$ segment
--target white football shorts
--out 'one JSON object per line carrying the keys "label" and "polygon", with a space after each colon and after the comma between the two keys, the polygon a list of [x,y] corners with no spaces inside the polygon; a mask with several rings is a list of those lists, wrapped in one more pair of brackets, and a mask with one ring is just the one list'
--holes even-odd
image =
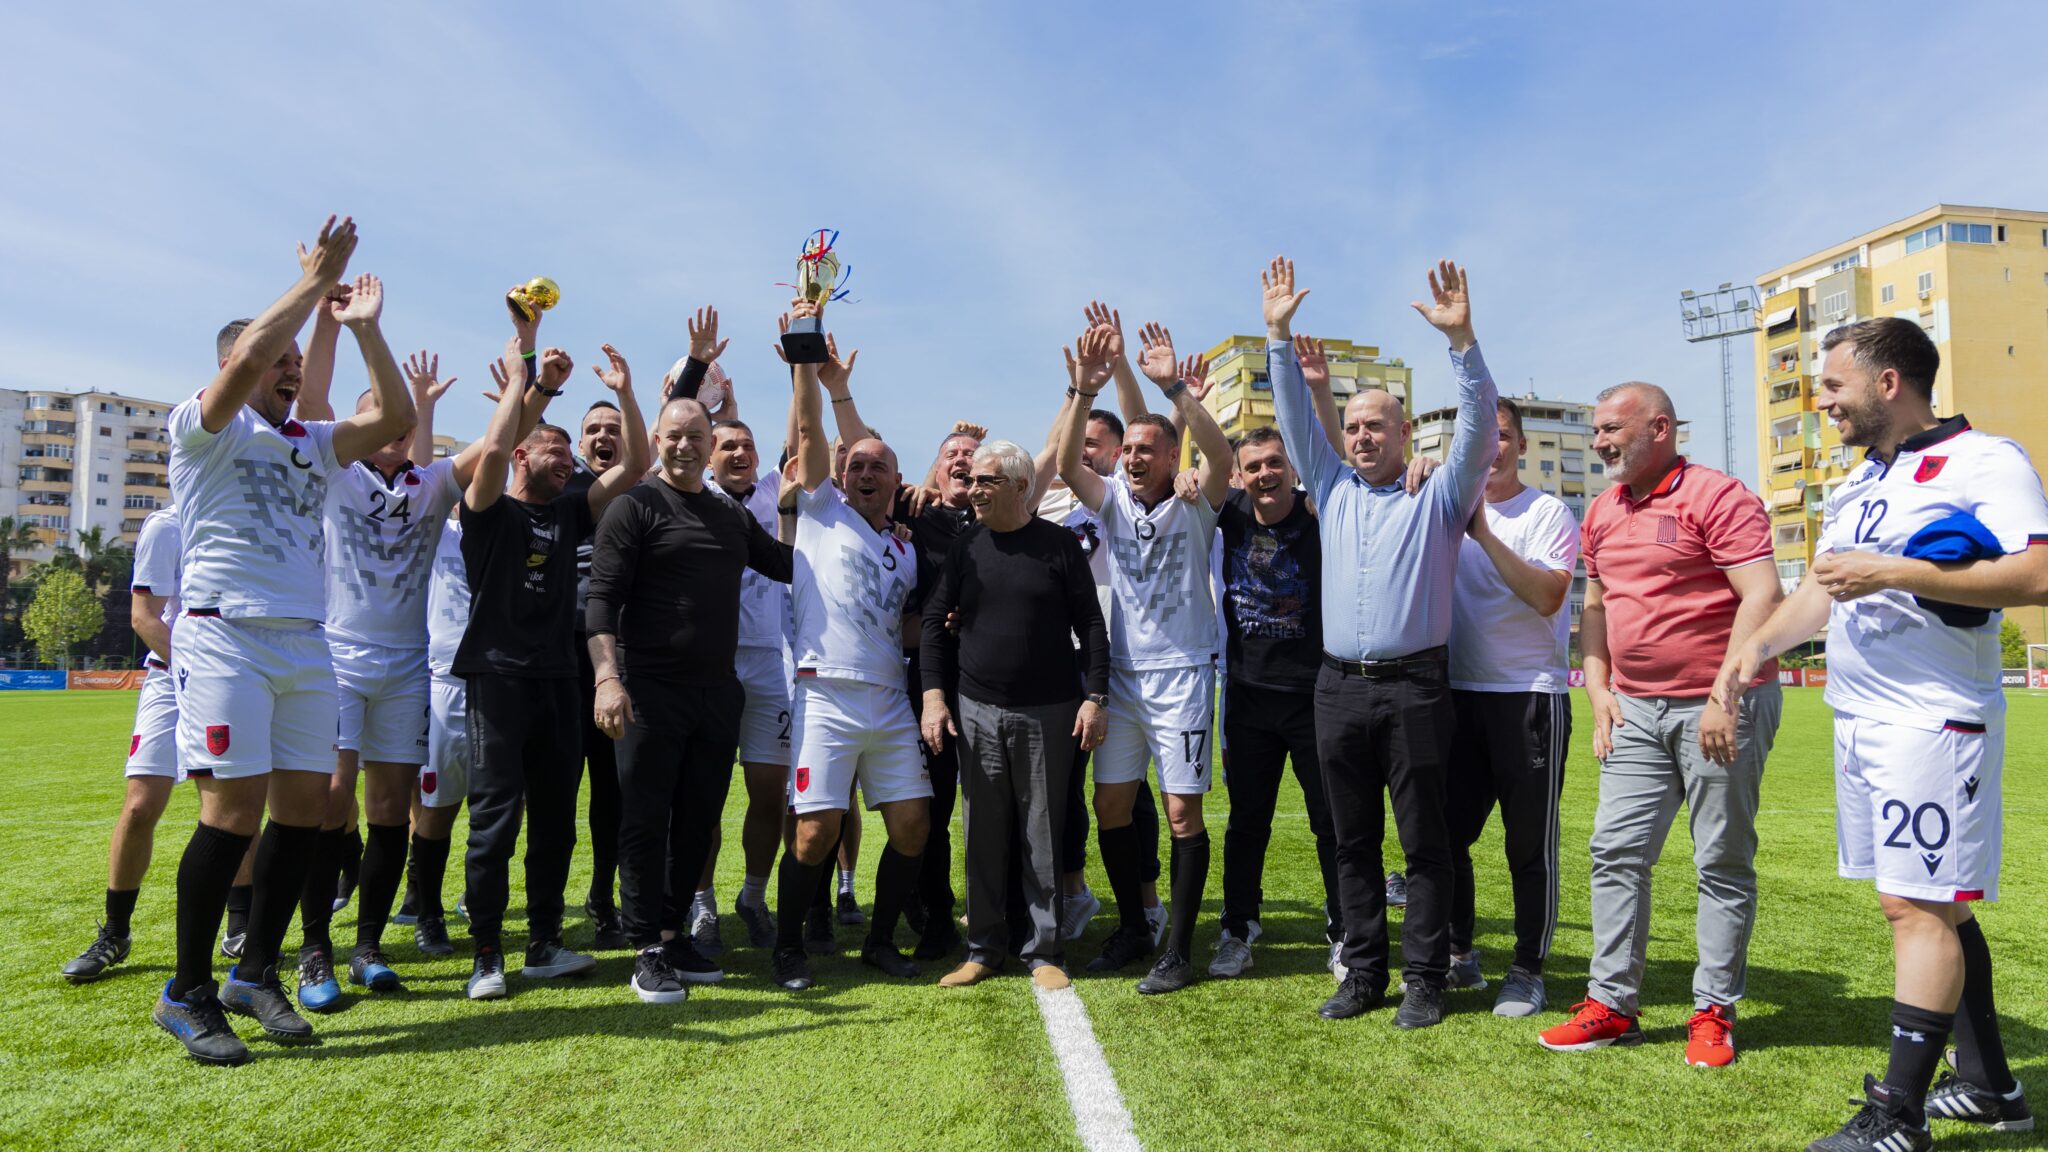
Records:
{"label": "white football shorts", "polygon": [[178,707],[178,756],[182,777],[239,778],[283,770],[333,774],[337,707],[331,660],[322,628],[310,621],[228,620],[216,615],[186,615],[177,628],[173,671]]}
{"label": "white football shorts", "polygon": [[736,653],[736,671],[745,695],[745,703],[740,725],[739,760],[746,764],[788,765],[790,756],[790,735],[792,728],[790,689],[795,669],[784,649],[741,646]]}
{"label": "white football shorts", "polygon": [[127,777],[154,776],[177,780],[177,731],[178,709],[172,676],[166,667],[152,657],[140,692],[125,772]]}
{"label": "white football shorts", "polygon": [[461,678],[432,676],[430,690],[429,740],[426,761],[419,774],[421,805],[430,808],[451,808],[460,806],[466,797],[469,772],[469,748],[466,707],[466,683]]}
{"label": "white football shorts", "polygon": [[1215,671],[1211,664],[1139,670],[1112,667],[1109,687],[1106,731],[1102,745],[1093,753],[1092,772],[1096,785],[1130,783],[1144,780],[1147,762],[1156,762],[1161,791],[1171,794],[1198,795],[1209,791],[1212,783],[1210,738],[1214,701]]}
{"label": "white football shorts", "polygon": [[1941,727],[1913,727],[1837,712],[1834,729],[1838,817],[1838,873],[1848,879],[1873,879],[1879,893],[1910,899],[1952,903],[1996,899],[2002,840],[2002,764],[2004,737],[2002,717],[1987,723],[1950,721]]}
{"label": "white football shorts", "polygon": [[794,745],[791,778],[791,811],[797,814],[848,808],[856,779],[870,809],[886,803],[934,795],[919,747],[920,732],[903,689],[801,674],[795,678],[792,700]]}
{"label": "white football shorts", "polygon": [[339,720],[335,748],[356,751],[361,762],[421,765],[428,759],[428,703],[430,674],[425,649],[404,649],[332,639],[328,640],[335,678]]}

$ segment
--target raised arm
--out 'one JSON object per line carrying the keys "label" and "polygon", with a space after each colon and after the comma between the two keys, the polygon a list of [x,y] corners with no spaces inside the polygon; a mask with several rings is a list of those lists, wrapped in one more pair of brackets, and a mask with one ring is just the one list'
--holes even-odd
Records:
{"label": "raised arm", "polygon": [[1432,298],[1428,305],[1416,301],[1410,305],[1449,340],[1451,358],[1458,388],[1458,410],[1443,478],[1449,485],[1443,490],[1453,503],[1452,511],[1460,524],[1470,517],[1478,505],[1491,464],[1498,453],[1497,390],[1476,344],[1472,328],[1467,273],[1451,261],[1443,261],[1427,276]]}
{"label": "raised arm", "polygon": [[221,368],[200,399],[200,425],[209,434],[221,432],[247,402],[262,379],[288,349],[309,316],[344,273],[358,238],[351,218],[342,218],[338,224],[331,215],[322,227],[311,252],[301,244],[298,249],[301,277],[286,293],[261,313],[242,333]]}
{"label": "raised arm", "polygon": [[[648,472],[651,450],[648,433],[632,388],[629,365],[613,346],[606,344],[601,347],[607,359],[607,366],[593,366],[593,371],[613,394],[622,416],[622,454],[620,460],[595,479],[588,493],[589,508],[593,521],[600,520],[611,501],[638,483]],[[565,379],[570,367],[567,355],[551,349],[550,354],[560,357],[562,375]],[[549,365],[543,363],[544,390]]]}
{"label": "raised arm", "polygon": [[[823,428],[824,408],[820,383],[820,364],[799,364],[793,366],[793,407],[796,430],[796,482],[804,492],[810,492],[829,481],[832,461],[830,445]],[[798,317],[814,315],[819,311],[818,305],[800,300],[780,320],[785,334],[792,314]],[[796,494],[792,493],[782,498],[793,506]],[[835,363],[838,357],[828,338],[828,347]],[[777,344],[777,356],[786,360]]]}
{"label": "raised arm", "polygon": [[314,311],[312,332],[305,349],[300,388],[294,402],[294,412],[302,420],[332,421],[335,417],[331,395],[338,341],[341,325],[334,317],[334,302],[339,301],[344,307],[351,291],[347,283],[336,285]]}
{"label": "raised arm", "polygon": [[1048,433],[1045,444],[1034,457],[1033,488],[1029,509],[1035,516],[1057,474],[1059,452],[1070,406],[1080,402],[1078,397],[1070,394],[1063,402]]}
{"label": "raised arm", "polygon": [[858,349],[854,349],[841,361],[834,336],[829,331],[826,335],[828,359],[825,363],[815,366],[818,381],[830,399],[830,408],[836,430],[841,442],[849,447],[855,441],[867,438],[870,426],[861,414],[850,391],[850,376],[858,356]]}
{"label": "raised arm", "polygon": [[1143,390],[1131,363],[1121,327],[1120,312],[1099,301],[1092,301],[1083,311],[1089,328],[1103,332],[1106,352],[1109,358],[1121,415],[1126,424],[1148,411]]}
{"label": "raised arm", "polygon": [[379,278],[365,273],[356,278],[347,303],[329,302],[337,319],[351,331],[365,361],[373,395],[373,408],[334,423],[333,448],[336,459],[344,466],[371,455],[412,428],[415,420],[412,402],[391,351],[378,326],[384,296]]}
{"label": "raised arm", "polygon": [[1205,359],[1193,355],[1177,363],[1169,330],[1153,321],[1141,328],[1142,369],[1146,377],[1159,387],[1181,422],[1189,429],[1201,454],[1200,477],[1202,493],[1212,509],[1220,506],[1227,493],[1232,469],[1232,456],[1227,437],[1199,399],[1210,367]]}
{"label": "raised arm", "polygon": [[1334,402],[1325,347],[1322,340],[1296,333],[1292,342],[1301,373],[1312,398],[1315,415],[1327,439],[1340,458],[1346,454],[1342,436],[1342,416]]}
{"label": "raised arm", "polygon": [[502,361],[505,380],[501,383],[498,405],[486,431],[478,441],[482,450],[464,494],[464,505],[473,512],[489,509],[504,493],[513,450],[518,442],[517,433],[523,396],[526,391],[528,364],[522,354],[519,335],[508,340]]}
{"label": "raised arm", "polygon": [[1058,455],[1058,475],[1090,511],[1099,512],[1106,494],[1104,482],[1084,460],[1083,449],[1089,410],[1112,375],[1109,337],[1101,328],[1090,328],[1077,341],[1080,355],[1077,359],[1073,350],[1064,349],[1073,394],[1067,407]]}
{"label": "raised arm", "polygon": [[[407,358],[401,368],[410,391],[416,416],[415,433],[409,451],[409,459],[416,467],[427,467],[433,462],[434,413],[437,402],[458,378],[453,376],[444,381],[438,378],[438,355],[423,350]],[[466,486],[468,475],[458,464],[455,476],[458,486]]]}
{"label": "raised arm", "polygon": [[1268,337],[1268,371],[1274,399],[1275,417],[1287,452],[1312,497],[1320,501],[1347,464],[1317,416],[1293,342],[1291,320],[1310,290],[1296,292],[1293,262],[1277,256],[1261,274],[1262,310]]}

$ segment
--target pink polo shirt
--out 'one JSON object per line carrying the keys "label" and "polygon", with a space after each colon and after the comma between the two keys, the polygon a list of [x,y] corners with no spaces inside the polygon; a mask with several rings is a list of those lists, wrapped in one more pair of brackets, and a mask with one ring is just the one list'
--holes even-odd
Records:
{"label": "pink polo shirt", "polygon": [[[1761,501],[1737,479],[1680,457],[1666,476],[1642,500],[1631,499],[1627,486],[1618,483],[1592,501],[1582,528],[1582,553],[1588,578],[1600,581],[1614,689],[1634,697],[1700,697],[1708,695],[1726,651],[1739,600],[1726,575],[1727,570],[1773,559],[1769,520]],[[1774,660],[1762,669],[1756,683],[1777,677],[1777,666]]]}

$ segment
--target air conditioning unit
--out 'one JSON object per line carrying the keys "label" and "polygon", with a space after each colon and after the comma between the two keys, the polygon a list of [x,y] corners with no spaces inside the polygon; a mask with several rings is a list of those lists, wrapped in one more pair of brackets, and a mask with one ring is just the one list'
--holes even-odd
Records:
{"label": "air conditioning unit", "polygon": [[1837,310],[1827,313],[1826,320],[1833,322],[1844,320],[1848,314],[1846,310]]}
{"label": "air conditioning unit", "polygon": [[1918,299],[1925,300],[1931,299],[1933,293],[1932,289],[1920,289],[1918,292]]}

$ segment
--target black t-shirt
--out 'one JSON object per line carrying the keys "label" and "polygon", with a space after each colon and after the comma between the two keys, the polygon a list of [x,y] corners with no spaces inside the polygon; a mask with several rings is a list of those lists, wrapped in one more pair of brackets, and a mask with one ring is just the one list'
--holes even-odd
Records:
{"label": "black t-shirt", "polygon": [[[920,670],[922,690],[946,689],[956,670],[960,695],[998,706],[1031,707],[1073,700],[1080,692],[1070,634],[1082,637],[1087,693],[1106,693],[1110,661],[1107,632],[1087,558],[1070,530],[1035,517],[1017,530],[998,533],[978,524],[963,534],[948,554],[922,616],[923,643]],[[961,616],[957,636],[944,627],[945,616],[957,606]]]}
{"label": "black t-shirt", "polygon": [[[577,544],[575,619],[575,627],[580,635],[584,627],[584,612],[592,559],[594,534],[583,537]],[[587,494],[598,478],[598,474],[579,458],[575,463],[571,476],[562,494]]]}
{"label": "black t-shirt", "polygon": [[917,585],[904,610],[906,653],[915,661],[919,651],[918,632],[914,623],[921,605],[925,603],[953,546],[977,521],[971,508],[955,508],[935,500],[916,516],[910,516],[908,500],[899,495],[892,510],[892,520],[907,526],[910,532],[910,541],[918,560]]}
{"label": "black t-shirt", "polygon": [[1275,526],[1259,524],[1249,492],[1232,489],[1218,515],[1223,541],[1224,612],[1228,677],[1252,686],[1289,691],[1312,691],[1321,662],[1320,542],[1318,521],[1308,510],[1305,494],[1297,490],[1293,511]]}
{"label": "black t-shirt", "polygon": [[587,606],[587,630],[590,635],[610,634],[619,638],[622,665],[630,675],[652,675],[677,684],[714,685],[732,677],[737,646],[741,573],[748,567],[775,581],[791,580],[793,550],[769,536],[752,514],[734,500],[709,488],[687,493],[658,478],[648,478],[613,501],[598,528]]}
{"label": "black t-shirt", "polygon": [[464,677],[489,674],[528,678],[569,679],[580,674],[575,645],[576,546],[593,531],[587,492],[566,492],[545,504],[528,503],[505,495],[483,511],[461,506],[462,548],[472,600],[470,620],[453,662],[452,673]]}

